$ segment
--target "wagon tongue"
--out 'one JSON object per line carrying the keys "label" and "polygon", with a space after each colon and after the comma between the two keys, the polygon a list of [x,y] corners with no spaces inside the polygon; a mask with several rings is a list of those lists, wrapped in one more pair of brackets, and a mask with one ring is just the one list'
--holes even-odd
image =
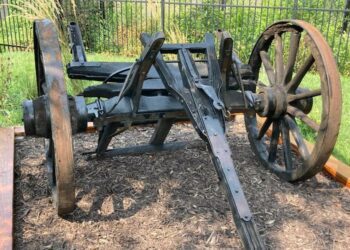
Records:
{"label": "wagon tongue", "polygon": [[[183,105],[194,127],[199,135],[206,142],[212,160],[222,184],[225,187],[235,223],[240,234],[246,249],[265,249],[264,245],[260,237],[237,175],[232,158],[232,154],[225,133],[225,108],[220,99],[218,94],[222,85],[219,63],[216,57],[213,37],[207,33],[204,44],[191,45],[187,44],[182,45],[176,44],[173,49],[170,45],[160,52],[164,54],[169,50],[173,52],[177,49],[178,65],[178,71],[175,72],[168,67],[162,56],[158,55],[155,62],[157,70],[169,92],[173,94]],[[204,54],[208,61],[208,78],[201,78],[195,63],[191,55],[191,51],[200,52]],[[144,45],[148,42],[150,38],[146,33],[142,38]]]}

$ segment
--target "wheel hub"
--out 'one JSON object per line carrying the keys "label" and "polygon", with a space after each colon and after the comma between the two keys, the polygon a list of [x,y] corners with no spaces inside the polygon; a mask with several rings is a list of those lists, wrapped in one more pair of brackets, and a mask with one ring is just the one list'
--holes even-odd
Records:
{"label": "wheel hub", "polygon": [[[23,119],[25,131],[26,135],[31,136],[35,136],[49,138],[51,137],[51,117],[48,105],[48,99],[47,94],[39,97],[34,100],[27,100],[23,102]],[[85,131],[87,126],[87,111],[84,99],[82,96],[78,96],[74,97],[69,97],[68,99],[72,132],[73,134]]]}
{"label": "wheel hub", "polygon": [[287,105],[288,103],[287,98],[287,94],[285,91],[285,89],[279,86],[274,86],[272,87],[268,87],[264,88],[258,93],[254,102],[254,108],[257,113],[262,117],[266,117],[277,118],[285,114],[287,110]]}

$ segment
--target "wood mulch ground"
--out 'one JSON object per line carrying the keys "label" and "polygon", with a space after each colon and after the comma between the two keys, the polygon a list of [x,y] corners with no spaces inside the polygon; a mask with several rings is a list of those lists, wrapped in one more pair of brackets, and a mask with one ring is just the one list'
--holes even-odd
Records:
{"label": "wood mulch ground", "polygon": [[[75,153],[76,165],[75,169],[77,209],[64,219],[57,216],[53,207],[48,186],[44,162],[43,139],[26,138],[16,141],[15,198],[15,249],[160,249],[225,248],[242,249],[241,245],[224,192],[219,186],[217,177],[205,148],[199,147],[171,152],[165,152],[132,156],[121,156],[105,159],[95,159],[81,153],[93,150],[96,145],[97,137],[94,133],[75,136]],[[262,167],[252,153],[241,118],[229,125],[229,141],[232,148],[234,160],[241,181],[261,234],[268,248],[273,249],[350,249],[350,191],[321,173],[306,182],[292,184],[282,181]],[[115,138],[112,143],[114,147],[123,147],[129,145],[147,143],[152,133],[152,127],[136,127]],[[195,140],[199,138],[189,123],[174,126],[167,141]]]}

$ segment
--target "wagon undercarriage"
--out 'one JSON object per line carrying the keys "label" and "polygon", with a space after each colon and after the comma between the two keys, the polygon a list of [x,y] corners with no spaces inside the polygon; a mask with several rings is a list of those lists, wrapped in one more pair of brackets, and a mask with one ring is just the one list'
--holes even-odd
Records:
{"label": "wagon undercarriage", "polygon": [[[85,132],[88,122],[92,122],[99,133],[98,145],[93,154],[103,157],[109,152],[124,152],[108,149],[111,139],[134,125],[156,124],[154,133],[148,145],[127,149],[134,152],[166,150],[183,147],[182,143],[163,144],[174,122],[189,121],[206,144],[219,178],[225,188],[235,222],[245,247],[249,249],[264,249],[264,243],[260,237],[234,167],[231,151],[227,140],[225,123],[233,113],[244,113],[248,136],[254,151],[264,165],[285,180],[296,181],[312,177],[322,169],[334,146],[339,129],[341,101],[339,77],[330,49],[318,31],[307,23],[295,20],[279,22],[269,27],[259,39],[247,64],[243,64],[233,52],[233,40],[225,31],[221,38],[218,59],[213,35],[207,34],[203,43],[187,44],[164,44],[165,37],[162,32],[152,36],[145,33],[140,36],[144,49],[139,59],[132,63],[107,63],[87,61],[79,28],[73,22],[69,27],[73,60],[67,67],[68,76],[74,79],[103,81],[98,85],[88,86],[78,97],[67,96],[64,81],[64,74],[57,34],[50,20],[36,21],[34,26],[36,67],[39,97],[32,101],[24,101],[23,106],[26,135],[45,137],[47,146],[47,166],[52,191],[58,214],[63,215],[74,210],[75,194],[74,190],[72,134]],[[320,76],[320,84],[306,89],[300,85],[304,77],[314,64]],[[297,119],[316,133],[315,147],[311,149],[306,146]],[[305,62],[296,70],[295,63],[302,36],[307,42],[310,53]],[[308,116],[314,105],[316,96],[321,99],[322,113],[320,121],[315,121]],[[263,65],[268,82],[261,82],[259,76]],[[285,42],[289,52],[287,58],[283,59]],[[97,98],[86,105],[86,97]],[[298,148],[293,148],[291,141],[295,142]],[[275,54],[270,58],[273,45]],[[336,108],[339,112],[330,112]]]}

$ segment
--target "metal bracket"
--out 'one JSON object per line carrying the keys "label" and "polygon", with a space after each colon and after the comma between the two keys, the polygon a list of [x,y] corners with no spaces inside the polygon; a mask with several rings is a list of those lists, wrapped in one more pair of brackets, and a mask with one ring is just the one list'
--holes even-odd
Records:
{"label": "metal bracket", "polygon": [[215,91],[213,87],[209,85],[205,85],[199,82],[201,81],[197,79],[194,82],[195,86],[200,89],[203,90],[206,95],[213,101],[213,105],[215,109],[219,110],[223,110],[225,108],[224,103],[220,100]]}

